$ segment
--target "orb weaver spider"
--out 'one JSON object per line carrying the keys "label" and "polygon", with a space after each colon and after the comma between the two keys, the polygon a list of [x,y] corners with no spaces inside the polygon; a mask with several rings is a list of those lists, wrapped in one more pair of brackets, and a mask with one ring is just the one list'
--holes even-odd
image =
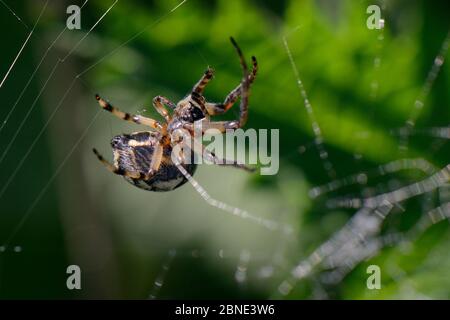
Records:
{"label": "orb weaver spider", "polygon": [[[122,176],[129,182],[139,188],[152,191],[168,191],[176,189],[187,182],[185,170],[189,175],[193,176],[197,165],[192,161],[188,162],[179,154],[175,155],[176,163],[172,158],[173,148],[184,141],[174,133],[181,128],[193,134],[195,121],[201,121],[202,135],[209,129],[216,129],[223,133],[230,129],[237,129],[244,126],[248,117],[248,106],[249,88],[256,76],[257,70],[257,59],[252,55],[252,69],[250,74],[241,50],[232,36],[230,40],[237,52],[243,72],[243,78],[238,86],[228,94],[223,103],[213,103],[207,102],[203,95],[204,89],[213,76],[214,70],[208,67],[199,81],[195,85],[190,94],[176,104],[164,97],[158,96],[153,99],[153,105],[158,113],[164,118],[165,123],[140,115],[134,115],[121,111],[96,94],[96,99],[101,107],[119,118],[130,122],[147,126],[153,129],[152,131],[144,131],[115,136],[110,143],[113,149],[114,163],[109,163],[96,149],[92,149],[97,157],[109,171]],[[218,165],[228,165],[250,171],[254,170],[235,161],[231,162],[217,158],[215,154],[207,150],[201,145],[196,149],[202,151],[201,156]],[[239,98],[241,98],[239,120],[229,121],[210,121],[210,116],[220,115],[228,111]],[[173,111],[172,116],[165,107],[166,105]]]}

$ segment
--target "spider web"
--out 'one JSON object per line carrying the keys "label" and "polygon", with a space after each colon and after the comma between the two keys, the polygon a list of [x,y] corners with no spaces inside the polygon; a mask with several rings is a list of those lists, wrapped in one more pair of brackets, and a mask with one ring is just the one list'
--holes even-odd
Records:
{"label": "spider web", "polygon": [[[303,76],[301,62],[296,60],[288,39],[302,30],[298,27],[291,33],[281,38],[277,45],[282,46],[286,54],[286,61],[292,68],[292,79],[297,85],[299,96],[299,108],[305,108],[313,135],[312,141],[299,147],[299,154],[314,153],[330,180],[326,184],[311,187],[308,194],[311,199],[324,205],[325,210],[347,209],[355,211],[347,222],[313,250],[300,252],[292,251],[302,234],[294,234],[295,227],[291,212],[279,215],[261,209],[249,210],[222,199],[216,188],[213,193],[199,180],[192,177],[180,167],[199,196],[198,201],[212,207],[209,211],[230,214],[218,219],[232,219],[243,220],[264,235],[270,234],[276,240],[271,248],[257,252],[244,246],[236,251],[218,246],[213,249],[169,247],[161,263],[154,268],[154,279],[148,289],[147,298],[154,299],[164,296],[163,289],[179,259],[199,259],[207,257],[220,261],[228,259],[233,266],[229,271],[238,286],[250,285],[257,279],[271,279],[275,284],[271,298],[287,297],[303,279],[311,279],[315,287],[312,297],[328,298],[326,286],[337,285],[360,264],[375,256],[386,247],[401,247],[413,242],[432,226],[450,218],[449,166],[438,168],[425,159],[405,157],[342,177],[333,161],[333,152],[329,150],[324,129],[315,115],[314,102],[308,95],[309,79]],[[8,107],[0,128],[0,136],[6,134],[6,128],[15,116],[21,119],[0,156],[0,164],[4,164],[16,147],[15,143],[48,88],[55,80],[59,68],[81,51],[80,47],[92,37],[120,0],[109,2],[107,8],[97,14],[95,22],[76,40],[66,36],[67,28],[62,28],[53,40],[41,39],[45,44],[45,51],[13,104]],[[76,86],[81,86],[92,95],[95,91],[85,78],[95,69],[107,62],[133,42],[189,2],[185,0],[175,5],[164,15],[151,22],[131,37],[100,56],[79,72],[69,75],[69,85],[56,94],[58,98],[37,134],[32,139],[1,185],[0,199],[6,200],[6,193],[22,169],[27,165],[32,152],[57,116],[60,109],[69,103],[68,98]],[[450,40],[450,32],[444,40],[432,63],[427,76],[404,127],[392,130],[391,135],[399,137],[398,148],[403,152],[408,151],[409,140],[421,135],[442,143],[434,146],[435,150],[441,147],[450,137],[449,125],[416,128],[416,123],[445,61]],[[7,235],[2,235],[1,254],[7,251],[23,254],[27,249],[14,242],[35,209],[57,179],[93,128],[101,113],[100,109],[95,111],[89,122],[83,128],[31,202],[27,204],[23,214]],[[2,79],[0,90],[9,89],[1,87],[14,77],[15,68],[28,48],[29,41],[36,37],[35,31],[45,14],[49,1],[43,2],[32,29],[16,13],[13,7],[0,0],[3,6],[28,32]],[[397,214],[406,214],[405,203],[414,198],[418,198],[423,205],[420,220],[405,232],[382,232],[384,221]],[[70,43],[63,58],[58,57],[45,68],[50,71],[39,86],[38,93],[24,115],[17,114],[16,110],[36,76],[52,57],[48,54],[65,39],[69,39]],[[402,171],[419,171],[423,178],[404,185],[382,186],[383,193],[370,187],[370,181],[398,174]],[[375,100],[379,97],[379,82],[376,78],[383,60],[381,55],[385,30],[381,28],[378,32],[379,49],[373,61],[374,78],[371,84],[369,96]],[[347,195],[345,189],[356,187],[358,194]],[[91,3],[87,0],[80,4],[82,11]],[[148,97],[139,97],[138,101],[145,101]],[[164,251],[167,246],[162,245],[159,251]],[[206,62],[201,52],[196,53]],[[355,159],[361,159],[356,152]]]}

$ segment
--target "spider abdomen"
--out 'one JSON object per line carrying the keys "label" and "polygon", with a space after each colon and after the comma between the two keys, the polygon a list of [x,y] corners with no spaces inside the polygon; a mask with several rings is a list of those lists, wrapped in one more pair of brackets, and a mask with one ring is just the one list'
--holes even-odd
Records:
{"label": "spider abdomen", "polygon": [[[113,151],[115,166],[123,171],[138,172],[144,176],[149,172],[150,166],[154,152],[155,146],[158,142],[158,138],[154,132],[139,132],[137,133],[120,135],[113,138],[111,143]],[[157,172],[148,179],[135,179],[125,176],[125,180],[139,188],[151,191],[157,191],[161,192],[174,190],[187,182],[187,180],[184,176],[178,169],[172,161],[171,156],[172,149],[170,145],[163,146],[163,152],[161,164]],[[193,175],[196,169],[196,164],[182,164],[186,171]]]}

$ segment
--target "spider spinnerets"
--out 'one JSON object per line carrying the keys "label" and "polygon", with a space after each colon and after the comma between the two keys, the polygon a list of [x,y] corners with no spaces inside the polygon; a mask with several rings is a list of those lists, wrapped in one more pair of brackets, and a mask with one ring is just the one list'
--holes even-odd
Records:
{"label": "spider spinnerets", "polygon": [[[228,94],[223,103],[213,103],[207,102],[203,95],[204,89],[213,76],[213,70],[209,67],[193,88],[190,94],[176,104],[164,97],[158,96],[153,99],[153,105],[157,111],[164,119],[164,123],[141,115],[134,115],[121,111],[96,94],[96,99],[101,107],[121,119],[150,127],[152,130],[119,135],[114,137],[111,142],[114,158],[113,165],[104,159],[95,148],[93,151],[106,168],[115,174],[123,176],[128,182],[142,189],[153,191],[168,191],[176,189],[188,181],[186,177],[176,166],[181,165],[192,176],[197,167],[192,158],[186,161],[181,153],[172,155],[177,146],[183,143],[183,136],[175,133],[181,129],[194,135],[194,122],[201,121],[202,135],[209,129],[216,129],[223,133],[230,129],[238,129],[245,125],[248,115],[248,108],[249,88],[256,76],[257,70],[257,59],[252,55],[252,69],[250,73],[242,53],[234,38],[230,39],[239,56],[243,72],[243,77],[240,84]],[[206,158],[216,164],[232,166],[253,172],[253,169],[234,161],[230,162],[217,158],[215,154],[207,150],[200,144],[193,150],[201,150],[201,157]],[[211,121],[210,116],[223,114],[230,109],[240,96],[240,115],[238,120],[230,121]],[[173,112],[169,113],[165,106],[169,107]]]}

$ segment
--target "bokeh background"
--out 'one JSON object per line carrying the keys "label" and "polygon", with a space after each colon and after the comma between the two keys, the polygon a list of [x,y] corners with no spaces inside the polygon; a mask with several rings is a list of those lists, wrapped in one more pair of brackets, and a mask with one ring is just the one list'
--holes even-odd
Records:
{"label": "bokeh background", "polygon": [[[89,0],[81,10],[81,30],[65,30],[66,7],[83,1],[49,1],[27,44],[1,89],[0,121],[7,119],[0,133],[1,170],[0,229],[0,297],[5,299],[106,298],[210,298],[361,299],[450,298],[449,219],[434,225],[416,237],[382,249],[355,266],[342,280],[332,284],[323,282],[323,269],[300,281],[287,296],[279,296],[278,287],[289,276],[293,267],[346,223],[356,210],[327,207],[327,200],[338,197],[360,197],[387,192],[427,177],[427,173],[412,169],[381,176],[311,199],[310,188],[403,158],[421,158],[440,169],[449,163],[449,139],[432,137],[429,128],[448,127],[450,116],[450,64],[444,63],[417,119],[417,131],[408,138],[408,149],[401,151],[399,131],[408,119],[435,58],[449,32],[449,3],[444,1],[306,1],[298,0],[264,1],[188,0],[172,11],[181,1],[118,1],[96,27],[89,31],[114,1]],[[251,92],[248,128],[280,128],[280,172],[274,176],[253,175],[230,168],[201,165],[195,176],[214,198],[291,227],[291,235],[272,231],[209,206],[189,184],[170,193],[153,193],[140,190],[106,171],[90,152],[94,146],[111,160],[110,139],[116,134],[141,130],[100,111],[93,95],[99,93],[124,110],[158,117],[150,102],[155,95],[164,95],[176,102],[187,93],[209,64],[217,71],[205,94],[210,100],[220,101],[239,83],[241,74],[238,58],[228,40],[231,35],[236,38],[247,58],[255,54],[260,64],[260,71]],[[4,76],[37,19],[46,1],[2,1],[0,13],[2,43],[0,73]],[[427,211],[448,201],[448,196],[422,195],[407,201],[384,222],[381,234],[409,232]],[[316,147],[312,128],[282,39],[286,38],[322,132],[332,169],[325,169]],[[386,26],[381,30],[368,30],[366,8],[372,4],[380,5]],[[82,291],[66,289],[66,268],[73,263],[82,269]],[[382,290],[368,290],[366,267],[375,263],[382,269]],[[237,118],[237,106],[221,119]],[[20,21],[4,4],[14,11]]]}

